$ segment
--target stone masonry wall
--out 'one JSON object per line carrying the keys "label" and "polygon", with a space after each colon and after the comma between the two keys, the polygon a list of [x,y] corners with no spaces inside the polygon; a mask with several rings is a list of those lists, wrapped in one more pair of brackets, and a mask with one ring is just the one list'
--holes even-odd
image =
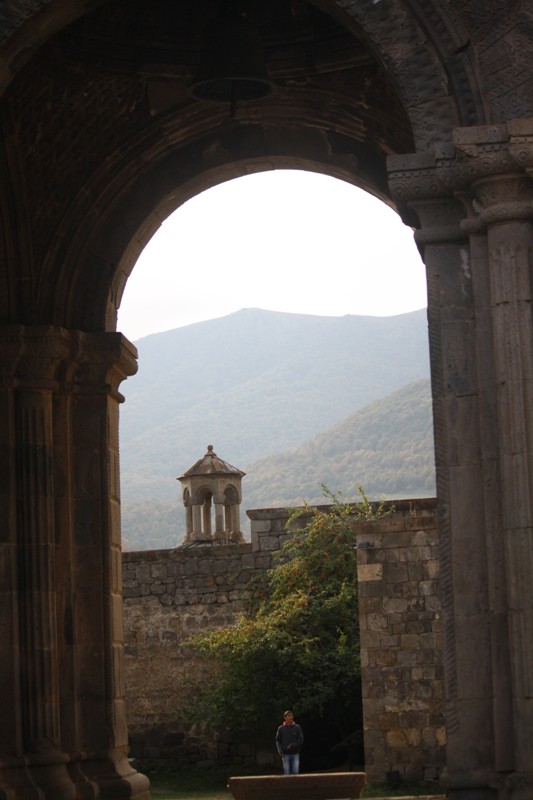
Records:
{"label": "stone masonry wall", "polygon": [[362,678],[366,770],[370,780],[383,780],[385,771],[398,771],[404,779],[433,781],[439,779],[445,766],[446,742],[444,718],[441,602],[440,598],[438,542],[434,501],[414,501],[410,504],[396,503],[400,512],[373,523],[366,523],[357,530]]}
{"label": "stone masonry wall", "polygon": [[[172,550],[124,553],[123,560],[127,698],[131,756],[145,763],[201,764],[210,763],[253,764],[261,755],[246,737],[208,739],[189,727],[181,712],[187,692],[187,674],[204,669],[181,644],[194,632],[229,625],[246,606],[248,582],[256,572],[268,569],[286,536],[287,509],[249,510],[252,543],[225,546],[183,547]],[[362,682],[365,736],[365,767],[372,781],[385,780],[386,773],[396,770],[405,778],[431,780],[439,776],[445,760],[437,541],[433,500],[395,502],[395,514],[375,522],[356,525],[360,595]]]}
{"label": "stone masonry wall", "polygon": [[249,743],[217,742],[192,730],[181,713],[186,697],[188,674],[203,668],[182,645],[189,636],[201,630],[218,628],[233,623],[236,615],[245,608],[248,582],[256,571],[269,566],[271,559],[256,558],[250,544],[180,548],[171,550],[124,553],[123,560],[127,709],[130,734],[131,756],[144,762],[191,764],[210,762],[252,762],[255,755]]}

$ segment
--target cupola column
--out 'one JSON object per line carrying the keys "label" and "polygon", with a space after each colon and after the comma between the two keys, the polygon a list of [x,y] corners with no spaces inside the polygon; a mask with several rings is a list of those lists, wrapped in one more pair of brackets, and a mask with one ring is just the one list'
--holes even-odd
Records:
{"label": "cupola column", "polygon": [[224,496],[219,494],[213,497],[215,512],[215,535],[223,533],[225,529],[224,516]]}
{"label": "cupola column", "polygon": [[212,503],[212,499],[210,495],[203,498],[202,509],[202,531],[205,539],[210,540],[212,537],[212,524],[211,519]]}
{"label": "cupola column", "polygon": [[203,505],[203,501],[199,502],[193,502],[192,511],[192,538],[193,540],[202,538]]}
{"label": "cupola column", "polygon": [[240,532],[240,504],[236,503],[230,506],[231,529],[231,532]]}

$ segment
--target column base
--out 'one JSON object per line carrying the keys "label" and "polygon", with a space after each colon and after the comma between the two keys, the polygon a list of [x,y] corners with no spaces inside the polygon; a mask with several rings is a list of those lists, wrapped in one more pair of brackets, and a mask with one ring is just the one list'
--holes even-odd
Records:
{"label": "column base", "polygon": [[149,779],[144,775],[136,771],[126,757],[118,761],[84,761],[80,763],[80,769],[90,783],[95,784],[98,788],[97,800],[146,800],[150,800]]}
{"label": "column base", "polygon": [[473,771],[472,773],[455,774],[444,779],[447,800],[509,800],[505,787],[505,775],[499,775],[495,773],[477,772]]}
{"label": "column base", "polygon": [[524,773],[516,772],[510,774],[506,780],[506,785],[507,793],[505,796],[505,800],[529,800],[533,797],[533,772]]}
{"label": "column base", "polygon": [[66,763],[38,764],[12,765],[0,769],[0,800],[76,800],[77,796],[76,788],[69,775]]}
{"label": "column base", "polygon": [[117,763],[110,761],[85,761],[49,764],[25,764],[17,758],[18,763],[0,766],[0,800],[122,800],[150,800],[149,781],[147,777],[133,769],[127,759]]}

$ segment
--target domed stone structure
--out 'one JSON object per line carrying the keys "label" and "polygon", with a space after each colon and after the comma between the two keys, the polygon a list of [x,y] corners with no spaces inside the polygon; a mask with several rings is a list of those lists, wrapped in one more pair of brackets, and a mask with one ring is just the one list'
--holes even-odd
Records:
{"label": "domed stone structure", "polygon": [[242,501],[241,481],[245,473],[217,456],[212,445],[208,445],[206,454],[178,478],[182,485],[183,501],[186,511],[186,534],[184,544],[238,543],[244,540],[240,527],[240,505]]}

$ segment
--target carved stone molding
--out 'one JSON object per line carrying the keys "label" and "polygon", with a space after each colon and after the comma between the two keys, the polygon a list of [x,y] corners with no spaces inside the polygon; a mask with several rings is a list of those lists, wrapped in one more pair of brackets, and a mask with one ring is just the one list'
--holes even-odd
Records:
{"label": "carved stone molding", "polygon": [[[527,136],[515,137],[514,144],[510,135],[512,127],[503,125],[478,127],[470,129],[460,128],[453,132],[458,162],[473,199],[470,209],[478,218],[476,224],[485,227],[502,222],[517,221],[533,218],[533,185],[525,169],[530,160],[533,166],[533,135],[530,143]],[[472,217],[466,221],[464,228],[472,232]],[[523,124],[517,126],[516,130],[523,132]],[[528,123],[528,120],[517,120],[516,123]]]}
{"label": "carved stone molding", "polygon": [[[416,242],[420,245],[445,241],[457,241],[463,238],[460,225],[463,214],[446,180],[446,174],[440,167],[441,162],[451,159],[438,158],[437,153],[389,157],[389,184],[395,198],[416,213],[421,227],[415,233]],[[438,154],[449,156],[449,148],[441,148]]]}
{"label": "carved stone molding", "polygon": [[17,387],[51,389],[55,388],[57,375],[61,364],[70,352],[69,333],[65,330],[48,326],[39,326],[31,327],[19,326],[0,326],[0,382],[9,382]]}
{"label": "carved stone molding", "polygon": [[67,385],[73,380],[78,391],[99,389],[103,391],[109,390],[121,400],[118,390],[121,381],[137,372],[137,350],[121,333],[87,333],[49,326],[0,326],[0,386],[44,390],[59,390],[60,384]]}
{"label": "carved stone molding", "polygon": [[486,227],[497,223],[533,219],[533,119],[514,120],[506,125],[481,126],[454,129],[452,144],[439,146],[433,153],[392,156],[388,158],[389,182],[394,198],[402,205],[415,210],[421,226],[415,237],[420,244],[438,241],[459,240],[461,236],[483,232]]}
{"label": "carved stone molding", "polygon": [[494,125],[492,126],[475,126],[467,128],[456,128],[453,132],[453,140],[456,155],[461,166],[464,171],[465,179],[472,181],[478,178],[516,171],[516,166],[510,155],[508,146],[509,136],[506,125]]}
{"label": "carved stone molding", "polygon": [[506,125],[510,135],[509,145],[509,149],[511,156],[516,163],[525,170],[530,177],[533,178],[533,118],[519,119],[511,121]]}
{"label": "carved stone molding", "polygon": [[123,401],[123,397],[118,391],[119,384],[126,378],[135,374],[137,370],[137,351],[134,345],[129,342],[121,333],[91,333],[77,332],[76,337],[76,354],[75,358],[77,365],[74,376],[75,391],[80,392],[110,391],[119,401]]}

